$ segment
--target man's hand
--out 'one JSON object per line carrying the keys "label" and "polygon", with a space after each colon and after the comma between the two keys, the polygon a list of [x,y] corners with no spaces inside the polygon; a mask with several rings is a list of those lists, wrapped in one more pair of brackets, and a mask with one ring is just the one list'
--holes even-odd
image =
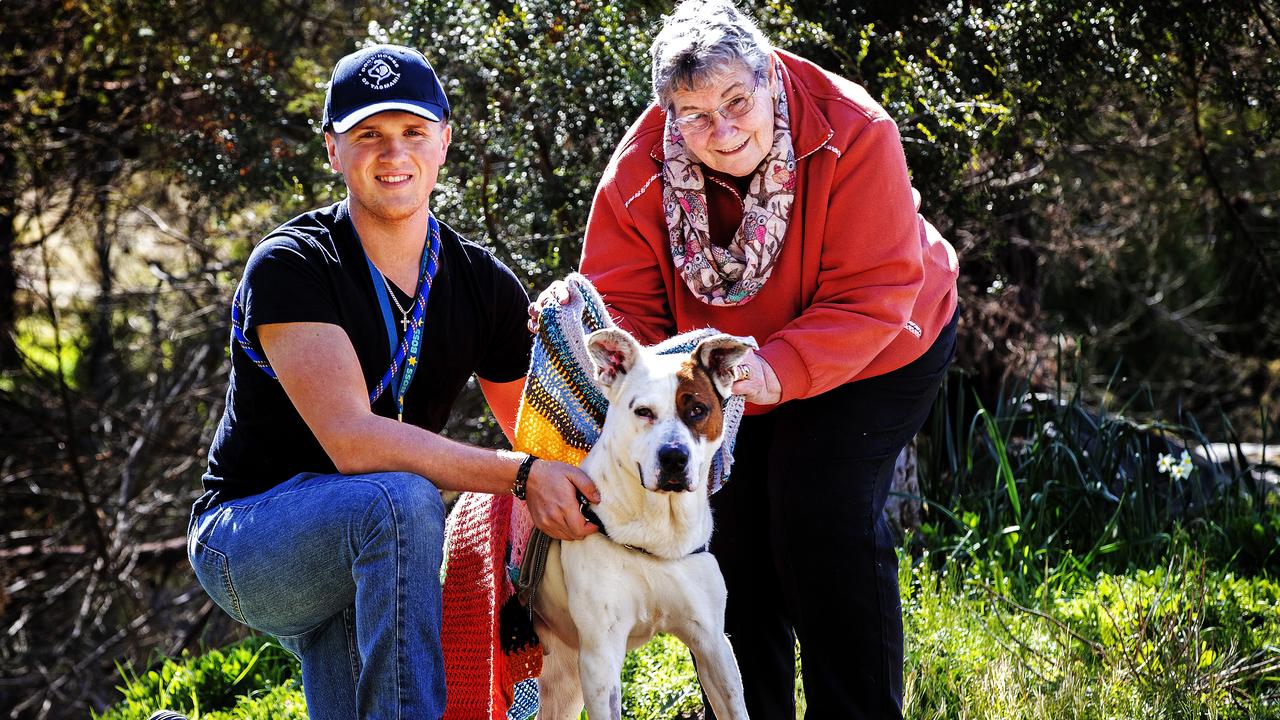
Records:
{"label": "man's hand", "polygon": [[526,487],[526,502],[532,518],[536,526],[552,537],[562,540],[579,540],[599,530],[596,526],[588,522],[582,514],[577,496],[579,490],[592,504],[600,501],[599,493],[591,479],[579,469],[566,463],[540,459],[533,463]]}
{"label": "man's hand", "polygon": [[748,402],[758,405],[774,405],[780,400],[781,394],[780,382],[768,362],[753,351],[747,353],[734,369],[736,379],[731,388],[732,394],[743,395]]}
{"label": "man's hand", "polygon": [[554,304],[566,305],[574,295],[580,292],[563,280],[555,280],[544,290],[538,295],[537,299],[530,303],[527,310],[529,316],[528,327],[531,333],[537,333],[540,313],[543,307]]}

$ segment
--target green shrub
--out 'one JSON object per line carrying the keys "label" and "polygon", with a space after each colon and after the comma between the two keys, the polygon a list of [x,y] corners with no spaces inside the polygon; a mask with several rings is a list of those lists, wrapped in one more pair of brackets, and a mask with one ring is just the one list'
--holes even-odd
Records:
{"label": "green shrub", "polygon": [[165,659],[156,668],[139,675],[128,668],[120,668],[126,683],[121,689],[123,700],[99,718],[103,720],[144,720],[157,709],[170,709],[188,714],[192,719],[219,720],[225,718],[306,718],[306,706],[299,681],[301,674],[297,658],[266,637],[250,637],[242,642],[197,656],[184,652],[179,659]]}
{"label": "green shrub", "polygon": [[703,705],[691,656],[685,645],[673,636],[660,634],[646,645],[628,654],[623,666],[623,718],[677,718],[692,717]]}

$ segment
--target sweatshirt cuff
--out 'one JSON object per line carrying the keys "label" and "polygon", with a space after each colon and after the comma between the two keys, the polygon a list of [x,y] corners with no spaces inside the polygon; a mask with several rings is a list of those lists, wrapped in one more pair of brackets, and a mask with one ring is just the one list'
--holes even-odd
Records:
{"label": "sweatshirt cuff", "polygon": [[781,387],[781,395],[778,404],[804,396],[808,392],[812,385],[806,364],[798,353],[786,341],[776,340],[768,343],[757,351],[761,358],[767,362],[776,375]]}

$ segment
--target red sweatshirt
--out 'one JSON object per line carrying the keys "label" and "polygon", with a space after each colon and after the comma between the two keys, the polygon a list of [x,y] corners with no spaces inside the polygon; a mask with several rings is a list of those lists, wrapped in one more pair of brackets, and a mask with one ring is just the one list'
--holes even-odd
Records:
{"label": "red sweatshirt", "polygon": [[[585,237],[581,270],[602,294],[617,322],[644,343],[655,343],[679,332],[710,326],[731,334],[753,336],[781,384],[781,402],[815,396],[845,383],[897,370],[925,353],[956,310],[957,260],[952,246],[918,213],[896,124],[862,87],[789,53],[778,51],[788,101],[799,180],[781,255],[763,289],[745,306],[711,306],[694,296],[674,268],[662,205],[663,109],[653,104],[627,132],[605,171],[595,197]],[[736,192],[710,179],[706,185],[712,239],[727,239],[741,223],[742,203]]]}

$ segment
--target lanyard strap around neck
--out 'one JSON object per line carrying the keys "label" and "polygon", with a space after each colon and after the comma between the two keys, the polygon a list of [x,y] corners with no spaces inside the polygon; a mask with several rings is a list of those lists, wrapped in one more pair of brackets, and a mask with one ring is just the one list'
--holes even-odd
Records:
{"label": "lanyard strap around neck", "polygon": [[[405,338],[399,339],[395,331],[387,291],[376,268],[365,255],[387,330],[389,347],[394,349],[390,365],[368,395],[371,406],[389,386],[397,385],[396,403],[398,419],[402,420],[404,395],[413,379],[422,345],[422,335],[427,301],[439,263],[441,239],[438,223],[432,214],[429,218],[428,241],[421,259],[418,290]],[[244,331],[244,312],[237,292],[232,305],[232,333],[235,340],[249,359],[273,379],[279,380],[264,353],[257,348]]]}
{"label": "lanyard strap around neck", "polygon": [[389,290],[382,280],[383,277],[366,253],[365,257],[367,266],[384,321],[388,342],[388,348],[395,349],[398,343],[398,335],[395,329],[390,306]]}
{"label": "lanyard strap around neck", "polygon": [[427,302],[439,263],[439,253],[441,245],[439,226],[433,215],[429,215],[428,242],[424,248],[420,264],[419,283],[414,305],[404,337],[397,340],[387,287],[382,281],[382,275],[373,264],[366,252],[366,259],[388,334],[389,344],[394,350],[391,364],[370,393],[371,404],[388,388],[394,387],[398,421],[403,420],[404,398],[416,372],[422,347],[422,337]]}

